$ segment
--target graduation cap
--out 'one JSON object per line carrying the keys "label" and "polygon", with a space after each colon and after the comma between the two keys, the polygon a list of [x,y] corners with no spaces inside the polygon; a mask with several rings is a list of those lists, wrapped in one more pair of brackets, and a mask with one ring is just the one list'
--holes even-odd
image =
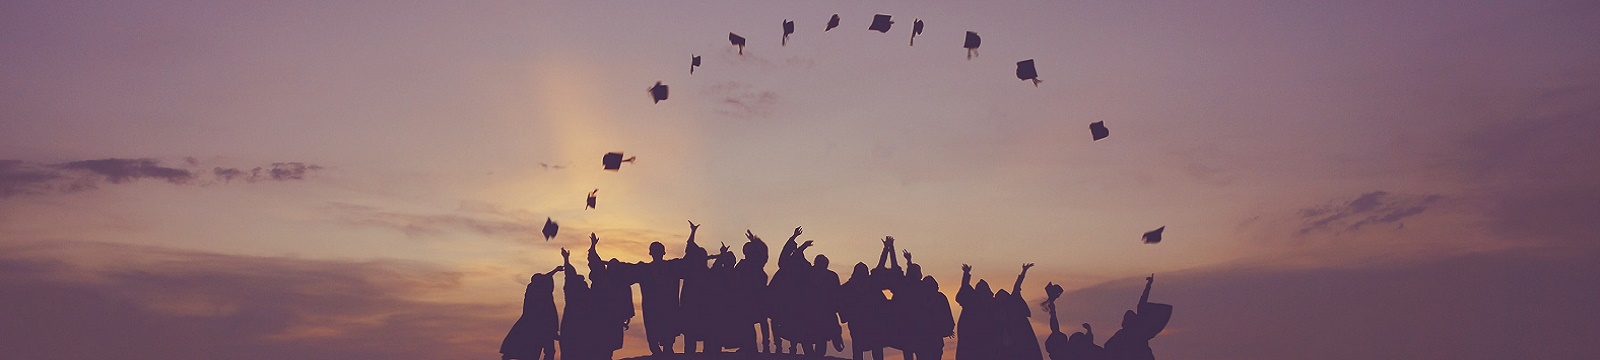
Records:
{"label": "graduation cap", "polygon": [[876,14],[872,22],[869,27],[869,30],[879,31],[881,33],[887,33],[893,23],[891,19],[891,15],[883,14]]}
{"label": "graduation cap", "polygon": [[695,68],[701,65],[701,57],[696,55],[692,55],[691,63],[691,67],[690,74],[694,73]]}
{"label": "graduation cap", "polygon": [[924,26],[924,22],[917,18],[914,22],[912,34],[910,40],[910,46],[914,46],[914,40],[916,36],[922,33]]}
{"label": "graduation cap", "polygon": [[782,24],[783,31],[782,46],[786,46],[787,38],[788,40],[789,35],[795,32],[794,27],[793,21],[785,20]]}
{"label": "graduation cap", "polygon": [[833,14],[829,21],[828,21],[826,26],[825,31],[828,31],[838,26],[840,22],[840,18],[839,14]]}
{"label": "graduation cap", "polygon": [[1144,233],[1142,237],[1144,244],[1156,244],[1160,243],[1162,234],[1164,230],[1164,226],[1160,227],[1160,228]]}
{"label": "graduation cap", "polygon": [[559,229],[559,226],[549,218],[547,216],[547,221],[544,226],[542,232],[544,236],[546,241],[548,241],[552,238],[556,236]]}
{"label": "graduation cap", "polygon": [[648,91],[652,96],[654,103],[658,103],[661,101],[668,99],[669,87],[663,84],[659,80],[655,85],[649,88]]}
{"label": "graduation cap", "polygon": [[739,54],[742,55],[742,50],[746,43],[745,38],[734,33],[730,32],[728,38],[731,44],[737,46],[739,49]]}
{"label": "graduation cap", "polygon": [[604,169],[614,171],[618,170],[623,162],[634,162],[636,157],[629,157],[625,159],[623,158],[623,154],[619,152],[611,152],[604,155],[603,160]]}
{"label": "graduation cap", "polygon": [[973,56],[977,55],[977,50],[981,44],[981,37],[976,33],[971,31],[967,31],[963,47],[968,50],[968,59],[970,60]]}
{"label": "graduation cap", "polygon": [[1105,126],[1103,121],[1091,123],[1089,126],[1094,142],[1108,137],[1109,133],[1108,129]]}
{"label": "graduation cap", "polygon": [[1031,59],[1017,62],[1016,76],[1022,80],[1032,80],[1036,87],[1042,81],[1038,79],[1038,75],[1034,63],[1034,59]]}
{"label": "graduation cap", "polygon": [[596,195],[599,189],[595,189],[588,194],[587,199],[585,210],[596,207]]}

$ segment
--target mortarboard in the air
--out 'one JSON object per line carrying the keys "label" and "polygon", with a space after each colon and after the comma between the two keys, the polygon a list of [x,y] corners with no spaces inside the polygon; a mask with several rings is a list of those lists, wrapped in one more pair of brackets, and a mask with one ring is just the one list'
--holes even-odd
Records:
{"label": "mortarboard in the air", "polygon": [[1022,80],[1032,80],[1037,87],[1040,81],[1033,60],[1032,59],[1017,62],[1016,76]]}
{"label": "mortarboard in the air", "polygon": [[585,209],[596,208],[596,195],[599,189],[595,189],[590,193],[588,194]]}
{"label": "mortarboard in the air", "polygon": [[917,35],[921,34],[924,28],[924,22],[917,18],[914,22],[913,29],[910,40],[909,45],[914,47],[914,40]]}
{"label": "mortarboard in the air", "polygon": [[1144,233],[1142,237],[1144,244],[1157,244],[1161,242],[1161,237],[1164,230],[1164,226],[1160,227],[1160,228]]}
{"label": "mortarboard in the air", "polygon": [[745,38],[741,36],[734,33],[730,32],[728,38],[731,44],[737,46],[739,49],[739,54],[742,55],[742,50],[745,46],[746,42]]}
{"label": "mortarboard in the air", "polygon": [[891,19],[891,15],[883,14],[876,14],[872,22],[869,26],[869,30],[879,31],[881,33],[887,33],[893,23]]}
{"label": "mortarboard in the air", "polygon": [[653,99],[654,103],[658,103],[661,101],[668,99],[669,91],[669,87],[663,84],[659,80],[655,85],[649,88],[648,91]]}
{"label": "mortarboard in the air", "polygon": [[691,67],[690,74],[694,73],[695,68],[701,65],[701,57],[696,55],[692,55],[691,63]]}
{"label": "mortarboard in the air", "polygon": [[782,42],[782,46],[786,46],[787,39],[789,38],[789,35],[795,32],[794,27],[794,22],[789,20],[785,20],[782,24],[783,32]]}
{"label": "mortarboard in the air", "polygon": [[970,59],[977,54],[977,50],[981,44],[981,37],[976,33],[971,31],[967,31],[963,47],[968,50],[968,59]]}
{"label": "mortarboard in the air", "polygon": [[636,157],[629,157],[625,159],[623,157],[623,153],[617,152],[609,152],[603,158],[604,169],[614,171],[618,170],[623,162],[633,162]]}
{"label": "mortarboard in the air", "polygon": [[559,229],[559,226],[549,218],[547,216],[547,221],[544,226],[542,232],[544,236],[546,241],[548,241],[552,238],[556,236]]}
{"label": "mortarboard in the air", "polygon": [[1109,134],[1109,129],[1105,126],[1103,121],[1099,122],[1090,123],[1089,127],[1090,128],[1093,140],[1096,141],[1106,138]]}
{"label": "mortarboard in the air", "polygon": [[827,24],[825,31],[828,31],[838,26],[840,22],[840,18],[839,14],[833,14]]}

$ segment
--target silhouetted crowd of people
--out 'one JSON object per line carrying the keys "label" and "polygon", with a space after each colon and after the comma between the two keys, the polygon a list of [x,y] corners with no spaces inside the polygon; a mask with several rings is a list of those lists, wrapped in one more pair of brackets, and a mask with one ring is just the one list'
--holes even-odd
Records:
{"label": "silhouetted crowd of people", "polygon": [[[925,276],[909,251],[901,251],[905,264],[899,262],[893,237],[886,237],[875,268],[858,262],[843,283],[824,254],[808,258],[805,252],[814,242],[796,243],[803,230],[798,226],[779,252],[776,271],[769,277],[766,271],[769,253],[768,245],[749,231],[740,258],[724,244],[714,254],[694,242],[699,225],[690,222],[691,229],[682,258],[665,259],[666,247],[658,241],[649,245],[650,261],[633,263],[603,259],[596,249],[600,239],[591,233],[587,258],[588,276],[582,275],[572,263],[569,250],[562,249],[563,264],[550,271],[533,275],[526,291],[522,314],[500,345],[503,360],[555,359],[559,342],[561,358],[575,360],[608,359],[624,345],[624,335],[634,317],[633,284],[638,284],[647,345],[653,355],[674,354],[678,338],[684,339],[683,353],[736,351],[741,353],[776,352],[822,357],[830,350],[845,352],[844,330],[851,334],[850,352],[852,359],[883,358],[886,347],[901,351],[906,359],[942,359],[947,336],[957,339],[955,359],[1044,359],[1046,351],[1051,359],[1098,360],[1155,359],[1148,342],[1164,328],[1171,315],[1172,306],[1147,302],[1153,277],[1149,277],[1136,309],[1125,312],[1121,329],[1099,346],[1089,325],[1069,336],[1061,332],[1054,305],[1064,290],[1053,282],[1044,288],[1048,299],[1040,306],[1049,313],[1051,334],[1045,339],[1043,351],[1030,323],[1031,310],[1022,293],[1022,283],[1033,264],[1024,264],[1012,288],[993,291],[984,279],[972,284],[971,267],[964,264],[961,288],[955,294],[962,311],[958,322],[953,316],[950,302],[932,276]],[[564,273],[564,308],[558,316],[554,299],[554,275]]]}

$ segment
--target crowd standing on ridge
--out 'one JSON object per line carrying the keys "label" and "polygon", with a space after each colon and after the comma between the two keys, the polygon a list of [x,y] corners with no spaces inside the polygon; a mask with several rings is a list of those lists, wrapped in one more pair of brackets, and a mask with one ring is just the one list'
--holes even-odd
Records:
{"label": "crowd standing on ridge", "polygon": [[[1011,288],[992,291],[985,279],[972,283],[971,266],[963,265],[962,283],[955,300],[962,310],[959,320],[953,317],[951,303],[932,276],[925,276],[909,250],[897,251],[894,237],[885,237],[875,268],[858,262],[843,282],[825,255],[806,256],[813,241],[797,242],[804,229],[797,227],[778,253],[777,270],[770,277],[766,271],[769,249],[763,240],[749,231],[738,256],[724,244],[714,254],[694,241],[700,225],[691,222],[682,258],[666,259],[666,246],[658,241],[649,245],[650,260],[631,263],[601,257],[596,248],[600,239],[592,233],[587,254],[587,277],[572,263],[570,250],[561,249],[562,265],[532,276],[525,292],[523,313],[503,340],[500,351],[504,360],[565,359],[609,359],[624,346],[624,334],[634,319],[633,284],[638,284],[646,344],[652,355],[679,354],[677,339],[683,339],[682,353],[779,353],[821,357],[831,351],[849,353],[852,359],[882,359],[886,349],[899,350],[907,360],[943,358],[947,337],[957,341],[955,359],[1045,359],[1123,360],[1154,360],[1149,341],[1167,325],[1173,306],[1148,302],[1153,277],[1149,277],[1135,310],[1126,311],[1120,329],[1099,346],[1089,325],[1069,336],[1061,332],[1054,305],[1064,290],[1053,282],[1044,288],[1048,299],[1040,306],[1050,315],[1050,331],[1042,349],[1030,323],[1031,310],[1023,294],[1023,282],[1032,264],[1024,264]],[[554,299],[554,275],[564,272],[564,307],[558,316]],[[848,351],[843,334],[850,333]]]}
{"label": "crowd standing on ridge", "polygon": [[[1089,325],[1069,336],[1060,331],[1055,303],[1064,290],[1053,282],[1044,288],[1048,299],[1040,306],[1048,313],[1051,332],[1046,338],[1043,351],[1030,323],[1032,313],[1023,294],[1023,282],[1032,264],[1024,264],[1011,288],[992,291],[985,279],[972,283],[971,266],[963,265],[962,283],[955,300],[962,310],[959,320],[954,318],[950,301],[932,276],[926,276],[907,249],[897,253],[894,237],[886,237],[875,268],[858,262],[843,282],[825,255],[806,256],[813,241],[796,242],[803,230],[798,227],[778,252],[777,270],[769,276],[766,269],[770,252],[766,243],[749,231],[738,256],[725,244],[714,253],[694,242],[699,225],[692,222],[682,258],[666,259],[666,246],[658,241],[649,245],[650,261],[630,263],[604,258],[596,251],[600,239],[591,232],[587,255],[587,277],[572,264],[570,251],[561,248],[563,264],[548,272],[533,274],[525,294],[523,313],[501,343],[502,360],[564,359],[609,359],[624,346],[624,335],[634,319],[633,286],[638,284],[646,345],[653,356],[678,354],[677,340],[683,339],[682,353],[778,353],[822,357],[830,351],[849,353],[852,359],[883,359],[886,348],[900,351],[905,359],[943,359],[946,338],[955,338],[957,360],[998,359],[1043,360],[1046,354],[1053,360],[1154,360],[1149,343],[1168,323],[1172,306],[1147,302],[1154,276],[1149,278],[1136,309],[1125,312],[1120,329],[1099,346]],[[1041,83],[1033,58],[1016,62],[1016,78]],[[636,160],[613,151],[602,158],[603,170],[619,172],[622,163]],[[890,14],[874,14],[868,30],[888,33],[894,22]],[[659,80],[646,90],[655,104],[669,99],[670,87]],[[963,45],[971,61],[983,41],[976,32],[966,30]],[[564,309],[557,315],[553,276],[564,272]],[[1107,138],[1110,133],[1103,121],[1089,124],[1092,142]],[[727,41],[742,55],[749,40],[730,31]],[[548,218],[542,230],[546,242],[558,235],[559,224]],[[782,47],[796,31],[794,21],[784,19]],[[1143,234],[1145,244],[1160,243],[1163,227]],[[913,19],[910,46],[926,27],[922,19]],[[598,189],[588,192],[584,209],[595,209]],[[700,56],[691,54],[690,75],[703,64]],[[840,15],[833,14],[824,31],[839,27]],[[851,334],[847,352],[844,333]]]}

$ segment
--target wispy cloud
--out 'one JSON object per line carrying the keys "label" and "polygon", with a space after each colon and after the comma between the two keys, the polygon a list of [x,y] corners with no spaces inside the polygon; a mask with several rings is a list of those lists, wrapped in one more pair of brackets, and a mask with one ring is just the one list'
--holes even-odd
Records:
{"label": "wispy cloud", "polygon": [[1373,191],[1359,196],[1352,200],[1336,204],[1332,203],[1300,210],[1299,215],[1303,223],[1298,233],[1302,235],[1318,231],[1330,231],[1338,233],[1360,230],[1363,226],[1382,224],[1397,223],[1405,219],[1422,213],[1439,202],[1443,197],[1437,194],[1427,195],[1395,194],[1384,191]]}
{"label": "wispy cloud", "polygon": [[[214,167],[209,178],[204,177],[202,172],[179,167],[163,166],[159,160],[147,158],[134,159],[108,158],[93,160],[84,160],[53,164],[48,164],[16,160],[0,160],[0,197],[77,192],[97,189],[102,183],[123,184],[145,179],[159,180],[178,185],[209,185],[217,182],[228,183],[234,180],[242,180],[247,182],[303,180],[313,172],[324,169],[322,166],[297,162],[274,163],[265,167],[256,167],[248,171],[235,168]],[[200,164],[195,158],[185,158],[185,163],[192,167]]]}
{"label": "wispy cloud", "polygon": [[359,359],[440,359],[493,357],[500,337],[516,315],[515,303],[458,303],[420,300],[459,290],[462,274],[419,263],[391,261],[350,262],[227,255],[138,246],[75,242],[57,242],[0,249],[0,286],[8,290],[0,299],[0,343],[7,357],[35,359],[108,358],[189,359],[212,358],[249,359],[318,358]]}
{"label": "wispy cloud", "polygon": [[778,93],[768,90],[756,90],[752,85],[739,82],[730,81],[723,83],[709,86],[702,92],[714,98],[719,98],[716,108],[717,113],[734,118],[747,120],[767,117],[773,112],[779,101]]}
{"label": "wispy cloud", "polygon": [[420,237],[437,236],[456,231],[466,231],[482,235],[499,236],[508,236],[531,239],[541,231],[543,224],[540,220],[536,225],[533,221],[507,218],[491,213],[478,212],[474,214],[456,213],[425,214],[411,213],[387,210],[365,205],[335,202],[326,207],[338,221],[350,224],[395,229],[410,237]]}

